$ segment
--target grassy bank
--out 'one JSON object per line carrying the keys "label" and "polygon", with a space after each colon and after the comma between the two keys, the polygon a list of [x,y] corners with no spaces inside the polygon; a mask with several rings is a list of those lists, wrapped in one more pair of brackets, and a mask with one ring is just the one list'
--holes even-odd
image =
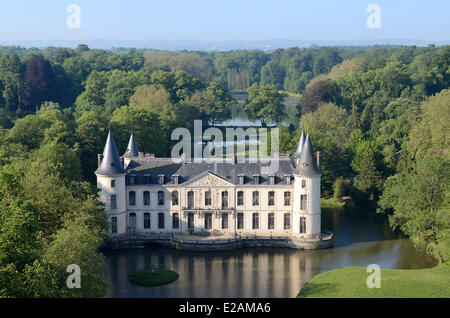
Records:
{"label": "grassy bank", "polygon": [[386,269],[381,269],[381,288],[368,288],[366,283],[367,278],[372,274],[366,272],[366,268],[352,267],[344,268],[322,273],[316,276],[304,286],[297,297],[302,298],[310,297],[313,298],[365,298],[369,297],[382,298],[403,298],[416,297],[421,298],[450,297],[450,265],[441,264],[433,268],[414,270]]}
{"label": "grassy bank", "polygon": [[150,270],[144,270],[133,273],[129,275],[129,280],[133,283],[144,286],[156,286],[170,283],[174,281],[179,277],[178,273],[169,270],[161,269],[157,269],[153,272]]}
{"label": "grassy bank", "polygon": [[321,204],[321,207],[328,208],[344,207],[345,203],[345,201],[340,200],[333,197],[329,197],[329,198],[322,197],[320,200]]}

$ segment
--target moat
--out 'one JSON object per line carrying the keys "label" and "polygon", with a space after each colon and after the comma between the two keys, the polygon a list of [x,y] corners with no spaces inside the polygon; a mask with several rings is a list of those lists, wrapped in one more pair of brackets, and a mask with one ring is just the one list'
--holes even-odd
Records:
{"label": "moat", "polygon": [[[210,252],[188,252],[155,246],[139,249],[131,249],[108,252],[107,255],[110,266],[111,285],[107,297],[295,297],[303,285],[318,273],[348,266],[366,266],[374,263],[386,268],[413,269],[436,266],[436,261],[427,255],[416,251],[410,240],[395,232],[390,231],[386,216],[355,209],[332,209],[322,208],[322,227],[334,232],[334,248],[308,251],[285,248],[245,248],[232,251]],[[141,287],[128,282],[128,273],[153,266],[175,270],[180,276],[176,281],[168,285],[153,287]]]}

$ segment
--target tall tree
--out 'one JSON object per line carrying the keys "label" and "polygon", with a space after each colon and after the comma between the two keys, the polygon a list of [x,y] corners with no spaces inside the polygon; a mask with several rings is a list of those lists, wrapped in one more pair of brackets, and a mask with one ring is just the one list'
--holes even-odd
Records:
{"label": "tall tree", "polygon": [[278,91],[275,85],[270,85],[262,82],[260,83],[256,83],[247,89],[248,95],[248,101],[245,105],[244,108],[250,120],[260,120],[263,127],[264,127],[269,123],[280,123],[285,117],[285,109],[284,100],[287,96],[287,94]]}

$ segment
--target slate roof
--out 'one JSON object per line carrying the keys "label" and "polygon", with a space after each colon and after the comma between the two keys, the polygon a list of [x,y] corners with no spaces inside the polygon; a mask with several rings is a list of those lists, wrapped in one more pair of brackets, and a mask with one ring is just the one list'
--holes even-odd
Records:
{"label": "slate roof", "polygon": [[309,134],[308,134],[305,141],[299,158],[299,162],[297,166],[294,171],[294,175],[295,174],[303,176],[307,176],[322,175],[323,173],[317,165],[316,159],[310,138]]}
{"label": "slate roof", "polygon": [[[264,163],[258,160],[257,162],[249,162],[248,158],[245,162],[238,162],[234,164],[229,160],[217,160],[214,162],[187,162],[183,165],[182,163],[174,163],[171,158],[156,158],[138,157],[132,159],[127,167],[127,176],[136,175],[136,184],[144,184],[144,176],[146,176],[147,182],[150,178],[150,184],[158,184],[158,175],[165,175],[164,184],[173,184],[172,175],[179,175],[179,184],[189,181],[201,174],[209,171],[233,184],[238,184],[238,175],[244,175],[243,185],[251,185],[255,184],[254,175],[259,175],[259,185],[270,185],[270,176],[267,174],[262,174],[261,169],[264,166],[268,166],[268,163]],[[286,185],[286,175],[292,176],[294,168],[292,161],[287,158],[279,158],[279,166],[274,176],[274,185]]]}
{"label": "slate roof", "polygon": [[95,174],[100,175],[114,175],[127,173],[123,168],[121,160],[116,146],[111,131],[109,131],[102,157],[102,161],[100,166],[95,172]]}
{"label": "slate roof", "polygon": [[293,157],[295,158],[299,158],[305,141],[305,138],[303,130],[302,131],[298,144],[296,151]]}
{"label": "slate roof", "polygon": [[139,153],[138,149],[134,136],[133,132],[130,137],[126,152],[123,155],[124,158],[130,158],[137,157]]}

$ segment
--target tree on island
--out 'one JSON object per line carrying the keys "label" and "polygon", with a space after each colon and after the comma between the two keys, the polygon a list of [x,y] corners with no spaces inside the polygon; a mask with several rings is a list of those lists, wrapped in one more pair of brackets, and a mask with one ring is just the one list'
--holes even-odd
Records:
{"label": "tree on island", "polygon": [[247,89],[248,95],[248,100],[244,108],[248,116],[249,120],[260,120],[262,127],[266,127],[269,122],[277,123],[281,122],[286,117],[285,110],[284,100],[287,96],[287,94],[278,91],[275,85],[270,85],[263,82],[260,83],[256,83]]}

